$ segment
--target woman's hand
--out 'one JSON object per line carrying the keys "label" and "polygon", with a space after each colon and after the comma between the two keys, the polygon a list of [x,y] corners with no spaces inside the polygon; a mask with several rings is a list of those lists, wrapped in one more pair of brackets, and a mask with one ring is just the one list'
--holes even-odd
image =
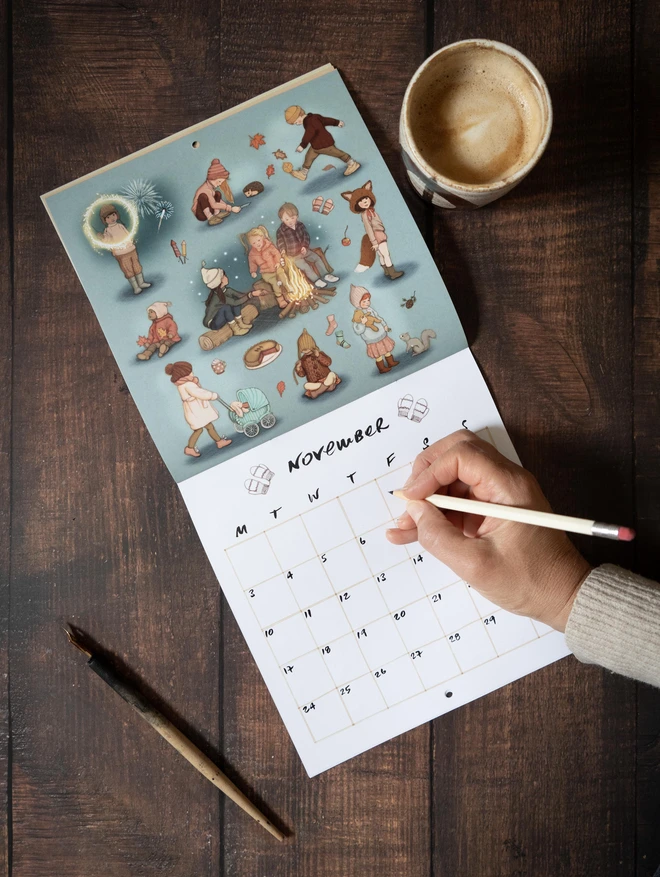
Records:
{"label": "woman's hand", "polygon": [[551,509],[536,480],[530,473],[508,460],[489,444],[467,430],[460,430],[433,444],[416,458],[411,477],[403,489],[408,500],[407,511],[397,521],[398,529],[388,529],[388,539],[397,545],[416,541],[491,601],[512,612],[532,617],[563,632],[579,587],[591,568],[563,532],[492,518],[441,510],[421,500],[436,493],[544,511]]}

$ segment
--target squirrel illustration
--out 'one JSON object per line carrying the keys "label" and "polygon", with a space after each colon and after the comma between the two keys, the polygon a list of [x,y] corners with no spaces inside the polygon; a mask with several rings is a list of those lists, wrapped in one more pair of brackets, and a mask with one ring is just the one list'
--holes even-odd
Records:
{"label": "squirrel illustration", "polygon": [[406,351],[415,356],[429,349],[431,339],[435,339],[437,336],[435,331],[431,329],[424,329],[421,333],[421,337],[411,337],[409,333],[402,333],[399,338],[406,343]]}

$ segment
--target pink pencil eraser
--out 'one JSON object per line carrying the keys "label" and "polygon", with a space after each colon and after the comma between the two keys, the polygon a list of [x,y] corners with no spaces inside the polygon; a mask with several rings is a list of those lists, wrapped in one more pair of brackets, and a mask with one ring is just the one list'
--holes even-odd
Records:
{"label": "pink pencil eraser", "polygon": [[636,534],[634,530],[630,528],[626,527],[619,527],[618,532],[618,540],[623,541],[629,542],[634,540]]}

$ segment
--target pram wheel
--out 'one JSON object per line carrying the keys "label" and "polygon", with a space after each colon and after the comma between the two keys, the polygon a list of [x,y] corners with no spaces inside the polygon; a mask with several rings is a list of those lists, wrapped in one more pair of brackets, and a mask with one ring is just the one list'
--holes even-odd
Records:
{"label": "pram wheel", "polygon": [[243,430],[244,433],[247,437],[252,438],[257,436],[259,432],[259,423],[250,423],[246,424]]}
{"label": "pram wheel", "polygon": [[273,427],[276,423],[276,419],[274,415],[270,412],[261,418],[260,424],[264,429],[268,429]]}
{"label": "pram wheel", "polygon": [[238,421],[234,422],[235,430],[239,433],[243,433],[244,429],[242,424]]}

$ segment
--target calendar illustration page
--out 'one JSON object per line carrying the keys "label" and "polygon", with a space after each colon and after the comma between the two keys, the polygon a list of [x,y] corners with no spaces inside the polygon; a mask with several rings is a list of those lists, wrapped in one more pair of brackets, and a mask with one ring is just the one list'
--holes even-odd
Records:
{"label": "calendar illustration page", "polygon": [[[515,453],[470,351],[463,351],[242,456],[236,464],[226,464],[179,485],[215,571],[309,775],[316,774],[568,654],[563,636],[547,626],[499,609],[417,545],[393,546],[384,535],[404,506],[388,492],[405,484],[415,455],[436,437],[467,425],[514,460]],[[214,503],[225,495],[233,497],[218,516]],[[241,484],[246,478],[262,488],[250,493]]]}

